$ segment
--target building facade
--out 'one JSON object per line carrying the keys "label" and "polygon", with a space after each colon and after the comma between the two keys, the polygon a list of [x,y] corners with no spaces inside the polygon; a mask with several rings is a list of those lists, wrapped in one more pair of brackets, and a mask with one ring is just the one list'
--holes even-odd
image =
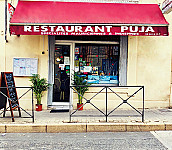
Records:
{"label": "building facade", "polygon": [[[16,33],[21,30],[15,28],[15,23],[11,24],[9,22],[9,17],[7,17],[7,27],[6,25],[5,14],[6,16],[5,9],[6,2],[1,0],[0,5],[0,33],[1,31],[0,40],[0,56],[1,60],[0,67],[0,72],[11,72],[15,73],[15,82],[17,87],[24,86],[30,86],[29,76],[20,75],[15,65],[15,61],[28,58],[36,58],[38,61],[37,71],[42,77],[47,78],[48,82],[52,85],[44,95],[42,101],[43,105],[43,109],[52,108],[60,106],[64,107],[69,104],[69,100],[75,109],[76,95],[71,94],[69,87],[72,81],[72,70],[79,71],[86,75],[90,83],[111,85],[118,86],[136,86],[140,85],[145,87],[145,107],[147,108],[172,107],[171,92],[171,56],[172,46],[170,42],[172,40],[171,31],[171,14],[165,14],[164,16],[169,24],[168,26],[169,36],[147,36],[143,35],[139,36],[127,35],[114,35],[110,36],[101,34],[107,32],[107,34],[110,29],[111,24],[98,26],[93,27],[88,25],[82,26],[70,25],[50,27],[53,30],[58,30],[67,33],[66,31],[71,31],[68,34],[75,30],[81,31],[85,33],[86,30],[90,32],[94,30],[95,35],[71,35],[62,35],[42,34],[38,34],[41,28],[44,31],[49,32],[46,27],[35,27],[28,23],[24,31],[30,32],[25,35]],[[134,0],[126,1],[120,0],[112,1],[104,0],[97,3],[122,3],[143,4],[157,4],[161,5],[163,1],[159,0],[155,1],[145,0]],[[31,109],[31,104],[28,100],[30,96],[26,97],[19,102],[26,109]],[[133,30],[143,33],[147,30],[151,32],[152,28],[147,28],[143,22],[145,28],[131,28],[131,34]],[[125,97],[129,97],[133,91],[124,89],[118,91]],[[141,108],[140,100],[134,97],[132,102],[137,108]],[[91,92],[99,91],[100,89],[92,89],[86,93],[86,96],[91,97]],[[15,7],[17,6],[18,2],[17,0],[7,1]],[[101,95],[96,97],[98,103],[103,106],[103,102],[101,102]],[[122,30],[130,30],[130,26],[125,25]],[[101,76],[100,77],[101,72],[105,75],[105,79],[100,80]],[[113,96],[109,95],[111,101],[113,101]],[[116,100],[115,103],[119,103],[120,100]],[[11,33],[16,35],[10,35],[9,28]],[[22,91],[18,91],[18,94],[22,93]],[[129,13],[132,10],[128,9]],[[92,107],[85,107],[89,109]]]}

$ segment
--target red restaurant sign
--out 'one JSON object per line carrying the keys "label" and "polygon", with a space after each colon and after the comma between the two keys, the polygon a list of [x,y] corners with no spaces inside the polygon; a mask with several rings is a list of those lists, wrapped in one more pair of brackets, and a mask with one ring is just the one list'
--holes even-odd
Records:
{"label": "red restaurant sign", "polygon": [[74,26],[67,26],[47,25],[37,25],[33,26],[25,25],[27,26],[16,25],[12,25],[10,26],[11,32],[11,34],[16,35],[60,35],[121,35],[126,36],[124,35],[139,36],[168,36],[168,26],[125,26],[112,26],[108,25],[100,26],[78,26],[80,25]]}

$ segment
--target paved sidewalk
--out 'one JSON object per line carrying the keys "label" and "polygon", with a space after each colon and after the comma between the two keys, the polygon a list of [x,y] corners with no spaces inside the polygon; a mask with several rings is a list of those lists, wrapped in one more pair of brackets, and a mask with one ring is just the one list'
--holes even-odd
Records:
{"label": "paved sidewalk", "polygon": [[[70,119],[69,114],[70,116],[69,112],[58,112],[50,113],[50,110],[44,110],[39,112],[35,111],[34,110],[35,120],[35,124],[40,124],[38,123],[45,124],[50,124],[55,123],[53,124],[69,123]],[[141,123],[142,118],[140,114],[133,110],[121,109],[119,109],[115,111],[108,117],[108,122],[113,123]],[[98,123],[105,122],[106,119],[104,115],[97,110],[84,110],[82,111],[78,111],[72,116],[71,121],[71,122],[76,123]],[[160,123],[172,123],[172,109],[145,109],[145,118],[144,116],[145,123],[150,123],[148,122],[155,123],[153,122]],[[32,123],[32,118],[15,118],[15,122],[12,122],[10,118],[0,118],[0,124],[19,124],[19,123],[23,124],[28,123]],[[22,110],[22,117],[24,117],[29,116],[24,112]],[[15,117],[19,116],[17,111],[15,112],[14,110],[14,115]],[[9,110],[6,114],[7,117],[11,116],[10,115],[10,111]],[[141,108],[139,111],[141,112]],[[31,113],[30,111],[27,112]]]}
{"label": "paved sidewalk", "polygon": [[[0,132],[11,132],[15,130],[9,130],[7,131],[8,127],[12,127],[17,126],[19,130],[18,132],[29,132],[31,129],[34,132],[75,132],[88,132],[111,131],[143,131],[166,130],[172,130],[172,109],[145,109],[145,121],[143,124],[141,121],[141,116],[132,116],[135,115],[140,115],[136,111],[132,110],[122,109],[118,109],[112,113],[108,118],[108,122],[106,124],[105,117],[99,111],[93,110],[89,110],[77,111],[71,119],[71,122],[69,122],[69,112],[60,112],[50,113],[50,110],[46,110],[39,112],[34,111],[35,117],[35,121],[36,122],[32,123],[32,118],[15,118],[15,122],[11,122],[11,118],[0,118]],[[22,112],[22,117],[27,116],[26,112]],[[14,116],[18,115],[18,111],[14,112]],[[10,112],[7,112],[6,116],[10,116]],[[51,126],[54,129],[47,129]],[[24,129],[26,126],[31,128]],[[68,127],[72,125],[74,127]],[[40,128],[43,126],[43,129]],[[21,127],[23,130],[21,131]],[[2,126],[2,131],[1,129]]]}

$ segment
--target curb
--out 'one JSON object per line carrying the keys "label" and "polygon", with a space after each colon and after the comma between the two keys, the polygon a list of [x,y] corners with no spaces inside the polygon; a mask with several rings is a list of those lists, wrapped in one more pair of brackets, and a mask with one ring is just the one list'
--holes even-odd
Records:
{"label": "curb", "polygon": [[66,123],[62,124],[44,124],[46,125],[40,124],[1,124],[0,127],[0,133],[75,133],[94,132],[130,132],[155,131],[159,131],[159,130],[163,131],[168,130],[172,130],[172,123],[158,124],[160,123],[148,123],[150,124],[142,123],[131,124],[127,123]]}

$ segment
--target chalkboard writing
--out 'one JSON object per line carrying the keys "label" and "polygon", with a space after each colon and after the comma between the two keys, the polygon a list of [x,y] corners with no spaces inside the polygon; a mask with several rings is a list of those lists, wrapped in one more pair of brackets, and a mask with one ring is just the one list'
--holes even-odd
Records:
{"label": "chalkboard writing", "polygon": [[11,112],[12,119],[14,122],[14,118],[13,111],[14,109],[18,108],[20,118],[21,116],[19,104],[17,93],[15,86],[15,84],[13,74],[12,72],[2,72],[1,75],[1,85],[2,87],[6,87],[8,88],[3,88],[3,92],[1,88],[1,90],[3,94],[3,99],[2,97],[3,105],[4,106],[0,106],[0,109],[4,108],[5,110],[6,108],[6,100],[8,96],[9,105]]}
{"label": "chalkboard writing", "polygon": [[5,77],[7,86],[8,88],[7,89],[9,99],[10,98],[9,102],[10,101],[12,109],[16,109],[14,108],[18,107],[18,102],[17,98],[18,100],[17,95],[16,88],[14,88],[15,86],[14,77],[13,79],[13,74],[11,73],[5,73]]}

